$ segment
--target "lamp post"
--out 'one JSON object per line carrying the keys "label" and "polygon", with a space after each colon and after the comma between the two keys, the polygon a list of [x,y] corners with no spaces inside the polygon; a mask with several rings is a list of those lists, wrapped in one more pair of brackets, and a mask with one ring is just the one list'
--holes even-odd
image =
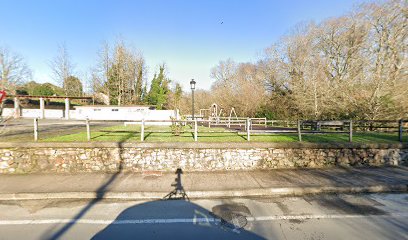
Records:
{"label": "lamp post", "polygon": [[194,95],[195,85],[196,83],[193,78],[190,82],[190,86],[192,91],[192,120],[194,120]]}

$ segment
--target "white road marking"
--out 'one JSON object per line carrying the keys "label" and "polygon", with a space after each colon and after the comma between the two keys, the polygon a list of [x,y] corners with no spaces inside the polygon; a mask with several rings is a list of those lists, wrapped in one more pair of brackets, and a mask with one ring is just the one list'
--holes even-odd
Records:
{"label": "white road marking", "polygon": [[113,224],[117,225],[132,224],[160,224],[183,223],[190,223],[213,222],[220,222],[220,219],[210,218],[192,218],[190,219],[176,218],[174,219],[140,219],[118,220],[106,220],[84,219],[77,219],[79,220],[71,219],[53,219],[31,220],[0,220],[0,225],[25,225],[48,224],[62,224],[73,223],[103,225]]}
{"label": "white road marking", "polygon": [[336,219],[355,218],[376,217],[386,218],[387,217],[399,218],[402,217],[408,217],[408,213],[404,214],[394,213],[390,214],[382,215],[343,215],[339,214],[323,215],[295,215],[277,216],[279,215],[271,216],[249,217],[246,219],[249,221],[266,221],[285,220],[298,220],[319,219]]}
{"label": "white road marking", "polygon": [[[115,225],[138,224],[163,224],[186,223],[191,223],[195,224],[200,223],[209,223],[207,222],[218,223],[222,221],[218,218],[176,218],[172,219],[140,219],[118,220],[109,220],[87,219],[44,219],[22,220],[0,220],[0,225],[28,225],[51,224],[60,224],[77,223],[81,224],[104,225],[114,224]],[[336,215],[291,215],[281,216],[277,215],[271,216],[247,217],[247,220],[252,222],[265,221],[293,220],[323,219],[333,219],[356,218],[365,218],[369,217],[384,218],[399,218],[408,217],[408,213],[399,214],[397,213],[393,214],[383,215]]]}

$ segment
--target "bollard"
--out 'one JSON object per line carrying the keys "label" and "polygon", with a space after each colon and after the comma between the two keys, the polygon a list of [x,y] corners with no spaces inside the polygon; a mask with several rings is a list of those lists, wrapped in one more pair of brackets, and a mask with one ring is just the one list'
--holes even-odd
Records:
{"label": "bollard", "polygon": [[352,120],[350,120],[349,125],[349,142],[352,142],[353,132],[353,127]]}
{"label": "bollard", "polygon": [[302,140],[301,129],[301,120],[298,120],[297,126],[298,138],[299,142],[303,141]]}
{"label": "bollard", "polygon": [[144,133],[145,123],[144,119],[142,119],[141,128],[141,139],[140,139],[143,143],[144,139]]}
{"label": "bollard", "polygon": [[38,118],[34,118],[34,141],[38,141]]}
{"label": "bollard", "polygon": [[399,121],[399,127],[398,136],[399,142],[402,142],[403,132],[403,121],[401,118]]}
{"label": "bollard", "polygon": [[194,141],[197,142],[198,136],[198,132],[197,121],[195,118],[194,123]]}
{"label": "bollard", "polygon": [[91,141],[91,137],[90,126],[89,120],[90,119],[86,118],[86,123],[87,137],[87,141]]}
{"label": "bollard", "polygon": [[250,118],[247,118],[246,126],[247,134],[247,141],[250,141],[250,127],[251,121],[250,123]]}

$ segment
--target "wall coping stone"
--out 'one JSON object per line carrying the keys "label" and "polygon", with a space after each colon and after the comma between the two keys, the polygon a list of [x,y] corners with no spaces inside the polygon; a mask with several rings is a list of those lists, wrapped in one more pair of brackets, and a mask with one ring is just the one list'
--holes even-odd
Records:
{"label": "wall coping stone", "polygon": [[167,149],[243,149],[266,148],[290,148],[295,149],[299,148],[320,149],[342,149],[346,148],[353,149],[408,149],[408,143],[306,143],[302,142],[280,143],[254,142],[224,142],[220,143],[198,142],[155,142],[144,143],[138,142],[0,142],[0,149],[5,148],[151,148],[158,149],[156,148]]}

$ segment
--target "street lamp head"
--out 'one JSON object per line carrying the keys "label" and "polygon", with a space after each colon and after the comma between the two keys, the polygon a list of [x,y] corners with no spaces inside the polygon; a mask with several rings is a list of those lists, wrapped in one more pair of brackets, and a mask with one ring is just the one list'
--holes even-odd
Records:
{"label": "street lamp head", "polygon": [[193,78],[190,82],[191,89],[194,90],[195,89],[195,85],[196,83],[194,79]]}

